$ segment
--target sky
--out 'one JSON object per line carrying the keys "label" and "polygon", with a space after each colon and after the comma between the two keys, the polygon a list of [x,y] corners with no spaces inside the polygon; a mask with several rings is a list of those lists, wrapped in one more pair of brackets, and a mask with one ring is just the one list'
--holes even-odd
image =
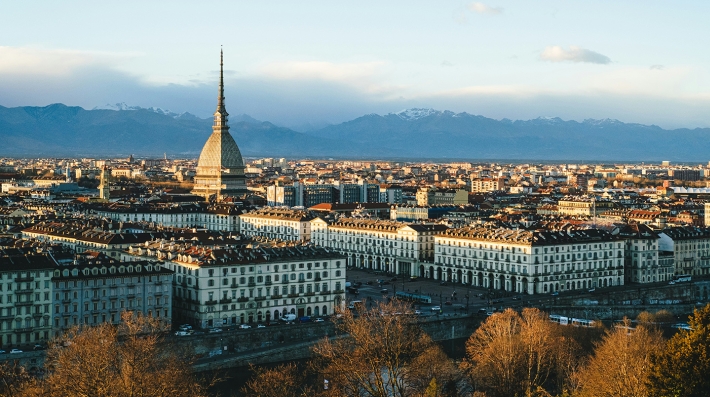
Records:
{"label": "sky", "polygon": [[6,1],[0,13],[0,106],[45,106],[56,102],[88,108],[123,102],[130,106],[155,107],[209,117],[216,106],[220,45],[224,49],[226,106],[230,114],[247,114],[258,119],[301,130],[342,122],[370,113],[385,114],[414,106],[462,112],[494,118],[527,119],[550,116],[576,120],[609,118],[670,128],[710,127],[710,53],[708,49],[710,1],[577,1],[569,0],[473,1],[361,0],[357,2],[318,1],[48,1]]}

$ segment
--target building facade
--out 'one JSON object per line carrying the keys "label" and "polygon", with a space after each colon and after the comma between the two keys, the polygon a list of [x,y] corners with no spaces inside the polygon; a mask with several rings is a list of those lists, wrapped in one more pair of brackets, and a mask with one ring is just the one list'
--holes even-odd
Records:
{"label": "building facade", "polygon": [[172,316],[172,271],[165,268],[157,261],[120,262],[111,260],[106,262],[63,266],[52,271],[53,291],[52,295],[53,317],[53,328],[58,332],[67,330],[73,326],[109,323],[118,324],[121,319],[121,312],[129,311],[163,319],[170,323]]}
{"label": "building facade", "polygon": [[346,257],[348,266],[377,270],[408,276],[416,276],[420,274],[419,270],[421,263],[433,260],[434,248],[434,235],[447,229],[445,225],[427,224],[410,224],[401,222],[368,220],[364,219],[341,218],[333,222],[326,221],[322,218],[317,218],[311,221],[312,226],[311,231],[312,242],[318,246],[335,250]]}
{"label": "building facade", "polygon": [[424,276],[433,279],[519,293],[539,294],[578,289],[600,288],[624,284],[624,243],[619,238],[601,230],[539,231],[529,231],[500,228],[468,227],[457,229],[450,229],[435,237],[435,262],[424,270]]}
{"label": "building facade", "polygon": [[705,275],[710,274],[710,229],[706,228],[689,226],[685,227],[676,227],[663,229],[660,235],[661,239],[660,246],[660,250],[673,252],[674,256],[674,271],[675,275],[681,275],[685,274],[694,275]]}
{"label": "building facade", "polygon": [[263,208],[240,215],[241,231],[243,235],[250,236],[260,236],[272,239],[291,241],[300,241],[305,242],[310,240],[311,236],[311,225],[310,220],[315,217],[306,211],[269,208]]}

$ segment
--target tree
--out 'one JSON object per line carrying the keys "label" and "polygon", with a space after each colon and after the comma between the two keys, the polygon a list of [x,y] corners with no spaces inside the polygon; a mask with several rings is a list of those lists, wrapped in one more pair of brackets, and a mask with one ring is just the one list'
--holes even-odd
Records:
{"label": "tree", "polygon": [[[341,333],[340,337],[325,339],[314,347],[314,368],[324,379],[329,381],[328,395],[333,396],[405,397],[424,394],[436,374],[436,384],[445,385],[456,380],[456,367],[447,365],[448,359],[416,323],[417,319],[406,304],[394,301],[390,303],[378,303],[369,310],[365,310],[363,305],[359,312],[339,311],[336,329]],[[441,373],[434,374],[432,369],[442,369]],[[441,390],[436,386],[437,393]]]}
{"label": "tree", "polygon": [[121,324],[117,326],[106,323],[93,327],[75,327],[51,343],[48,350],[45,364],[47,375],[40,385],[43,396],[112,397],[156,397],[205,396],[204,388],[193,378],[187,359],[179,356],[174,352],[160,346],[162,332],[166,325],[155,319],[124,311]]}
{"label": "tree", "polygon": [[635,328],[630,328],[630,321],[626,320],[623,326],[617,326],[607,332],[603,340],[597,347],[592,358],[580,371],[576,376],[578,385],[578,395],[582,397],[644,397],[648,395],[648,389],[647,385],[649,373],[651,356],[663,347],[663,340],[660,331],[640,325]]}
{"label": "tree", "polygon": [[545,313],[533,308],[525,308],[521,316],[511,309],[492,315],[476,331],[467,342],[466,349],[467,355],[461,367],[470,375],[477,389],[481,389],[492,396],[531,396],[539,394],[555,367],[555,358],[559,357],[556,344],[558,339],[554,333],[553,323],[549,322]]}
{"label": "tree", "polygon": [[665,397],[676,396],[691,397],[707,396],[710,389],[710,379],[707,375],[710,371],[710,304],[699,310],[695,310],[693,315],[689,318],[690,331],[680,330],[670,339],[663,350],[651,357],[651,369],[649,378],[650,396]]}
{"label": "tree", "polygon": [[313,388],[306,384],[303,379],[303,375],[294,363],[290,363],[272,368],[268,368],[251,366],[251,370],[255,375],[250,379],[242,389],[242,394],[255,397],[306,397],[315,395]]}

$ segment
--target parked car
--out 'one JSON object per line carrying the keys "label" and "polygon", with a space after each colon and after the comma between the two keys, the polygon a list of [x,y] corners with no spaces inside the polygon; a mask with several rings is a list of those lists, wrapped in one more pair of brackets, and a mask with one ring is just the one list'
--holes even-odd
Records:
{"label": "parked car", "polygon": [[17,353],[23,353],[23,350],[19,349],[13,349],[9,352],[12,354]]}
{"label": "parked car", "polygon": [[441,311],[441,306],[435,305],[437,306],[433,306],[429,309],[432,311]]}
{"label": "parked car", "polygon": [[422,314],[421,310],[415,310],[414,313],[416,315],[420,315]]}
{"label": "parked car", "polygon": [[190,334],[187,331],[183,330],[179,330],[175,332],[175,336],[187,336]]}
{"label": "parked car", "polygon": [[250,329],[251,327],[250,325],[246,324],[242,324],[238,327],[241,329]]}
{"label": "parked car", "polygon": [[317,323],[321,322],[324,322],[324,319],[322,318],[317,318],[313,321]]}
{"label": "parked car", "polygon": [[388,289],[381,289],[381,291],[379,291],[383,294],[388,294]]}
{"label": "parked car", "polygon": [[257,328],[265,328],[267,327],[263,324],[259,324],[258,323]]}
{"label": "parked car", "polygon": [[0,348],[0,354],[3,354],[8,353],[4,350],[1,350]]}
{"label": "parked car", "polygon": [[222,332],[224,331],[220,328],[213,328],[209,330],[209,333],[217,333]]}
{"label": "parked car", "polygon": [[558,296],[559,294],[559,292],[557,291],[555,291],[550,294],[553,296]]}
{"label": "parked car", "polygon": [[452,302],[450,301],[445,301],[445,303],[443,304],[448,305],[452,305]]}

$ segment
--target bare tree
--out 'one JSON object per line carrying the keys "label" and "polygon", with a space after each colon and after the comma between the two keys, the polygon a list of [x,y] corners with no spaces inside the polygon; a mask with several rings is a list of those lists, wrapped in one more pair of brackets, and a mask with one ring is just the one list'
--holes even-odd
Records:
{"label": "bare tree", "polygon": [[630,323],[627,319],[623,326],[618,326],[608,331],[602,342],[598,346],[588,364],[578,372],[577,377],[578,386],[577,395],[584,397],[647,397],[649,392],[648,385],[651,356],[662,349],[664,343],[660,332],[641,325],[635,328],[630,327]]}
{"label": "bare tree", "polygon": [[[406,397],[423,394],[432,381],[434,374],[427,369],[436,368],[444,369],[451,377],[452,367],[447,367],[446,363],[449,359],[440,352],[429,336],[424,333],[416,323],[416,317],[411,314],[411,309],[405,304],[395,302],[375,304],[369,311],[361,310],[355,313],[345,310],[338,313],[339,317],[336,323],[337,330],[341,333],[340,337],[324,340],[314,347],[315,358],[314,366],[329,385],[327,395],[334,396]],[[435,385],[447,380],[438,378],[438,373]]]}
{"label": "bare tree", "polygon": [[193,378],[188,361],[160,345],[160,335],[165,326],[155,319],[130,313],[123,313],[121,325],[102,324],[94,327],[74,328],[51,344],[47,354],[46,365],[48,374],[42,383],[43,395],[50,396],[107,397],[132,397],[205,396],[204,388]]}
{"label": "bare tree", "polygon": [[251,370],[255,375],[250,379],[242,389],[242,394],[246,396],[261,397],[308,397],[316,395],[313,388],[304,381],[304,374],[300,372],[295,364],[290,363],[272,368],[268,368],[251,366]]}

